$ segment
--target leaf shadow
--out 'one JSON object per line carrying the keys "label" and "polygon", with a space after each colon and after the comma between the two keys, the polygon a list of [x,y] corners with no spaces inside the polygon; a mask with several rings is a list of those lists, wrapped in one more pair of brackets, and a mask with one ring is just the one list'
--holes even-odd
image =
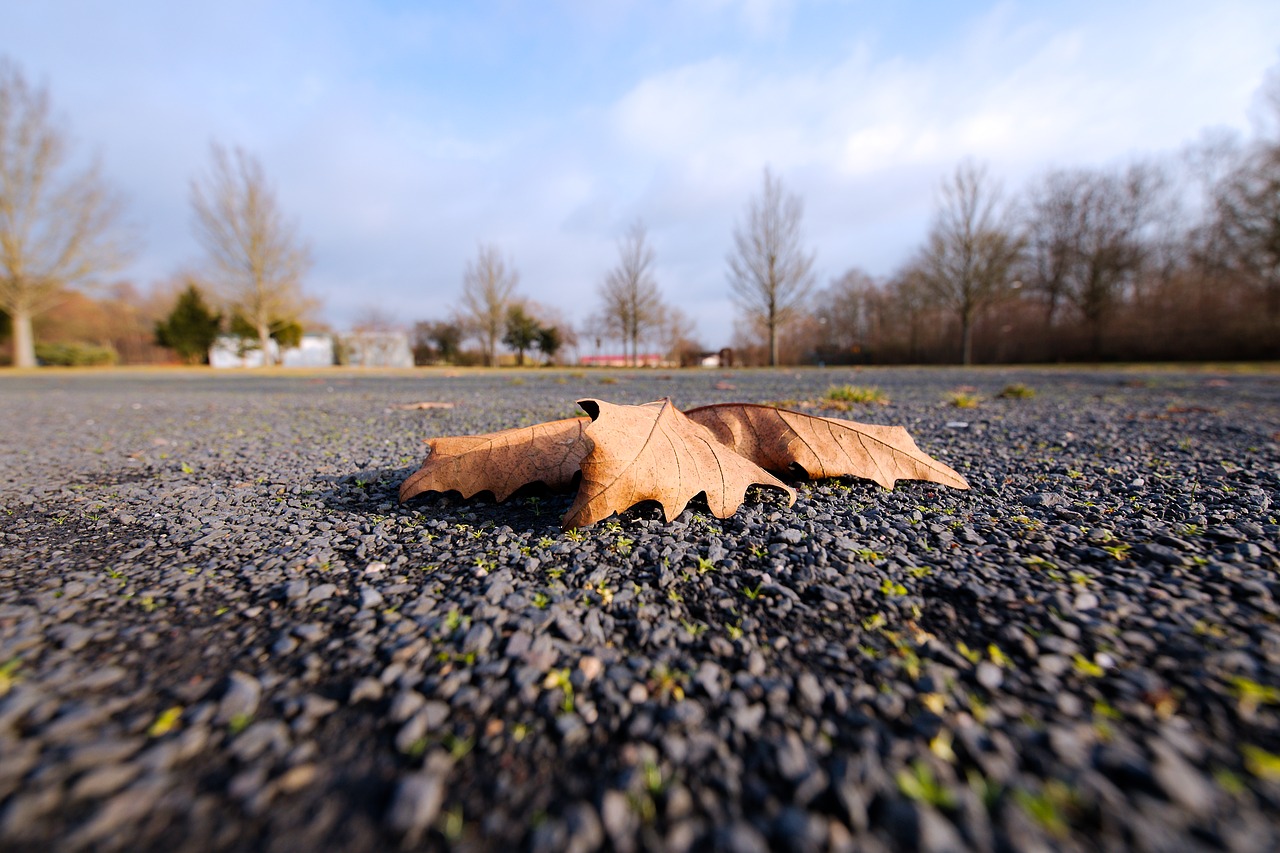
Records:
{"label": "leaf shadow", "polygon": [[447,522],[490,522],[496,526],[507,526],[516,531],[542,535],[561,532],[560,522],[573,500],[577,479],[569,491],[553,490],[540,483],[525,484],[500,504],[488,490],[464,499],[458,491],[422,493],[403,503],[399,501],[399,486],[418,469],[415,465],[365,468],[342,474],[320,476],[316,479],[331,486],[317,496],[321,505],[337,516],[345,516],[348,521],[361,521],[375,515],[419,516]]}

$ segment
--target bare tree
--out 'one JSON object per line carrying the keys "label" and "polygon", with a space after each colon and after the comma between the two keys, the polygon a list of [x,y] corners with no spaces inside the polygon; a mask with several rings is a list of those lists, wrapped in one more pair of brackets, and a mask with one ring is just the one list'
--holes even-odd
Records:
{"label": "bare tree", "polygon": [[1054,170],[1028,191],[1025,232],[1027,244],[1020,276],[1033,292],[1041,295],[1045,302],[1045,326],[1052,330],[1059,310],[1066,300],[1073,257],[1080,240],[1081,219],[1075,173],[1064,170]]}
{"label": "bare tree", "polygon": [[1000,188],[989,177],[985,169],[967,160],[958,166],[953,176],[942,184],[942,204],[936,214],[918,265],[925,289],[943,305],[956,314],[961,326],[961,357],[964,364],[972,364],[972,337],[973,325],[979,311],[1003,295],[1023,243],[1008,223],[1007,211],[1001,200]]}
{"label": "bare tree", "polygon": [[1122,172],[1088,174],[1081,183],[1079,240],[1068,295],[1086,322],[1089,333],[1091,355],[1096,358],[1101,354],[1102,337],[1107,323],[1123,299],[1126,287],[1132,284],[1151,251],[1152,244],[1146,231],[1153,220],[1153,204],[1162,178],[1156,170],[1140,165],[1135,165]]}
{"label": "bare tree", "polygon": [[694,363],[701,353],[702,347],[697,338],[696,324],[683,310],[674,306],[663,306],[658,327],[659,339],[664,351],[664,356],[683,366]]}
{"label": "bare tree", "polygon": [[96,276],[119,267],[126,251],[116,236],[122,204],[102,181],[97,164],[76,172],[71,162],[67,134],[52,121],[47,90],[30,86],[19,70],[0,58],[0,308],[9,315],[12,324],[14,365],[22,368],[36,366],[32,320],[61,301],[67,288],[89,282]]}
{"label": "bare tree", "polygon": [[1212,234],[1218,248],[1219,263],[1261,296],[1265,318],[1273,326],[1280,317],[1280,139],[1273,141],[1259,141],[1232,171],[1218,183],[1213,197]]}
{"label": "bare tree", "polygon": [[211,278],[234,313],[256,331],[265,366],[272,364],[269,346],[273,330],[297,324],[311,306],[301,293],[301,280],[310,265],[309,249],[299,241],[294,224],[286,221],[259,162],[239,147],[231,153],[216,143],[211,146],[212,167],[203,180],[192,180],[191,193],[196,235],[209,257]]}
{"label": "bare tree", "polygon": [[804,205],[797,195],[785,192],[781,183],[766,166],[761,196],[750,199],[746,224],[734,228],[734,252],[728,257],[730,286],[735,300],[753,324],[762,326],[769,335],[769,365],[778,365],[778,330],[793,318],[814,284],[812,270],[814,255],[802,247],[800,229]]}
{"label": "bare tree", "polygon": [[863,270],[853,267],[814,295],[812,310],[815,325],[814,356],[821,362],[842,363],[859,354],[870,336],[874,304],[879,295],[876,282]]}
{"label": "bare tree", "polygon": [[463,301],[464,311],[474,332],[483,344],[486,366],[497,365],[497,347],[504,333],[507,316],[518,282],[518,273],[513,269],[509,270],[497,247],[481,245],[474,261],[468,263],[463,280]]}
{"label": "bare tree", "polygon": [[600,285],[599,292],[603,304],[602,314],[607,328],[616,333],[623,343],[624,357],[630,344],[630,361],[633,366],[637,363],[639,342],[643,336],[660,327],[664,308],[661,296],[651,271],[655,256],[653,249],[647,244],[645,227],[637,220],[619,242],[619,261]]}
{"label": "bare tree", "polygon": [[1083,169],[1057,170],[1046,176],[1032,195],[1027,226],[1029,241],[1023,273],[1031,287],[1044,295],[1047,304],[1046,319],[1051,326],[1056,310],[1065,301],[1074,306],[1086,323],[1092,357],[1100,355],[1103,331],[1124,297],[1125,289],[1134,282],[1145,261],[1156,256],[1161,197],[1166,181],[1159,168],[1136,163],[1123,171]]}
{"label": "bare tree", "polygon": [[922,343],[927,319],[937,308],[936,300],[927,283],[919,256],[903,265],[886,284],[884,298],[888,307],[885,313],[889,319],[887,327],[880,330],[882,336],[888,338],[899,352],[899,358],[909,363],[918,363],[922,357]]}

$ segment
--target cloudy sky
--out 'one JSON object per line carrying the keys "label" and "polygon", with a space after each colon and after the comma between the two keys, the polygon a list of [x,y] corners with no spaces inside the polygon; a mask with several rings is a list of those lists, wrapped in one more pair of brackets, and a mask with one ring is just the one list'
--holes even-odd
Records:
{"label": "cloudy sky", "polygon": [[445,317],[458,300],[463,270],[481,242],[497,245],[520,271],[522,292],[582,322],[594,308],[596,287],[616,258],[616,238],[638,217],[648,226],[664,295],[694,317],[706,346],[727,345],[733,328],[724,267],[734,228],[767,163],[805,202],[805,229],[823,282],[854,266],[886,276],[921,242],[940,180],[967,156],[986,162],[1011,190],[1049,166],[1106,165],[1139,155],[1173,152],[1211,127],[1250,129],[1251,104],[1267,69],[1280,62],[1280,4],[1273,1],[883,2],[864,0],[517,0],[473,3],[311,0],[175,3],[170,0],[11,0],[4,10],[0,51],[31,79],[45,84],[83,153],[99,155],[108,179],[125,194],[140,248],[127,274],[144,287],[200,260],[191,228],[189,181],[208,167],[210,142],[242,147],[257,156],[315,257],[305,288],[323,301],[323,318],[340,329],[373,308],[405,321]]}

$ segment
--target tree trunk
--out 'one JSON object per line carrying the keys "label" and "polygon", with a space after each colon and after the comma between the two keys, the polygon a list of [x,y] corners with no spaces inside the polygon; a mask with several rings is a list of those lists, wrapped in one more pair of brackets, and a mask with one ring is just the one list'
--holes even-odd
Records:
{"label": "tree trunk", "polygon": [[769,363],[771,367],[776,367],[778,363],[777,323],[775,318],[769,317],[769,341],[770,359]]}
{"label": "tree trunk", "polygon": [[31,368],[36,366],[31,313],[25,309],[15,308],[11,313],[12,336],[13,346],[13,366],[20,368]]}
{"label": "tree trunk", "polygon": [[962,364],[967,366],[972,364],[972,317],[967,313],[962,313],[961,317],[962,327]]}
{"label": "tree trunk", "polygon": [[258,327],[259,343],[262,354],[262,367],[267,367],[272,366],[272,361],[269,348],[269,344],[271,340],[269,326],[260,323]]}

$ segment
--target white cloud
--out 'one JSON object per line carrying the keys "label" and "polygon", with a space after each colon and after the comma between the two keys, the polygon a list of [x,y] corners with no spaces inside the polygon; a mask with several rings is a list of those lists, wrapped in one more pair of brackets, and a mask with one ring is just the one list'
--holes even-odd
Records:
{"label": "white cloud", "polygon": [[778,70],[723,56],[652,73],[617,101],[612,118],[618,146],[651,177],[645,200],[664,217],[686,216],[686,240],[674,236],[675,252],[687,251],[695,235],[703,253],[704,273],[685,266],[681,294],[709,301],[719,292],[718,313],[724,314],[722,265],[729,225],[758,183],[761,166],[771,164],[808,202],[808,223],[824,269],[830,276],[855,263],[885,274],[919,241],[933,202],[936,182],[966,156],[989,162],[1013,192],[1028,175],[1057,163],[1099,164],[1139,153],[1166,153],[1194,137],[1207,122],[1241,119],[1249,93],[1275,52],[1253,16],[1219,16],[1216,11],[1163,16],[1133,13],[1122,19],[1098,17],[1064,30],[1048,22],[1020,21],[1013,7],[1000,7],[973,25],[967,36],[935,55],[915,60],[879,53],[863,41],[835,62]]}

